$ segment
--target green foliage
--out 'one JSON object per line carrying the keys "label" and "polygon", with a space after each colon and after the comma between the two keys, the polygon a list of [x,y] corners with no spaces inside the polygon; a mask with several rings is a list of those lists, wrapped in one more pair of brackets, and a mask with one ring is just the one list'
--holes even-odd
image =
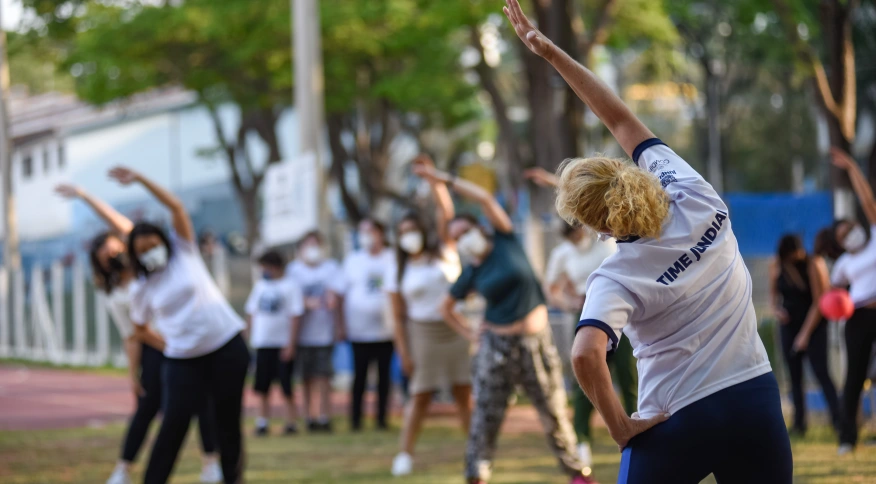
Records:
{"label": "green foliage", "polygon": [[179,7],[143,5],[127,9],[90,3],[80,21],[80,26],[88,26],[77,35],[63,66],[78,75],[76,85],[79,95],[90,102],[101,104],[142,91],[173,83],[200,93],[210,103],[233,102],[244,110],[282,106],[291,104],[291,51],[289,2],[285,0],[259,0],[257,9],[248,0],[226,0],[219,2],[204,0],[188,0]]}
{"label": "green foliage", "polygon": [[73,79],[68,73],[57,69],[58,60],[62,54],[59,49],[45,38],[32,33],[28,34],[9,32],[7,36],[9,67],[11,84],[15,86],[25,86],[30,94],[37,94],[52,91],[68,92],[73,90]]}
{"label": "green foliage", "polygon": [[451,126],[472,118],[481,112],[475,100],[476,87],[465,81],[459,60],[467,38],[460,28],[478,21],[500,2],[453,0],[434,2],[418,0],[374,0],[367,2],[355,0],[337,0],[323,3],[321,15],[326,86],[326,109],[328,113],[342,113],[351,111],[360,103],[384,102],[398,111],[417,113],[424,116],[426,121]]}

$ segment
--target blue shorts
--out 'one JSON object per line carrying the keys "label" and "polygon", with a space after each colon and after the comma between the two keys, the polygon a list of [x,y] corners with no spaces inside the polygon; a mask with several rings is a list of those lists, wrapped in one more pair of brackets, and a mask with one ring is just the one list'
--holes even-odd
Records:
{"label": "blue shorts", "polygon": [[778,387],[774,375],[769,373],[712,394],[681,409],[664,422],[633,438],[623,451],[618,484],[649,484],[653,483],[696,484],[713,473],[720,484],[791,484],[793,471],[791,447],[782,412]]}

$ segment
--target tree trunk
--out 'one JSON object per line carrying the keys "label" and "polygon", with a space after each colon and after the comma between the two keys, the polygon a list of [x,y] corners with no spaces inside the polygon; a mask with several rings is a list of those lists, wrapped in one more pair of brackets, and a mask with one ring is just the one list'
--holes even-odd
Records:
{"label": "tree trunk", "polygon": [[518,140],[512,123],[508,116],[508,107],[505,99],[496,82],[494,69],[486,63],[483,47],[480,40],[480,30],[475,26],[470,26],[470,39],[473,46],[481,54],[481,61],[474,67],[481,81],[481,85],[490,97],[493,109],[493,115],[499,129],[499,141],[507,157],[504,161],[506,164],[509,184],[513,187],[520,186],[522,180],[523,158]]}
{"label": "tree trunk", "polygon": [[357,201],[350,192],[346,184],[345,176],[344,165],[350,156],[343,144],[341,139],[344,123],[342,114],[332,114],[327,117],[328,136],[330,148],[332,155],[332,162],[330,170],[330,176],[337,183],[341,195],[341,199],[351,223],[357,224],[362,220],[362,215]]}
{"label": "tree trunk", "polygon": [[707,96],[708,151],[708,157],[707,172],[709,181],[718,193],[722,193],[724,189],[722,160],[720,118],[721,114],[720,105],[720,97],[721,91],[720,84],[720,80],[707,65],[706,72]]}
{"label": "tree trunk", "polygon": [[[829,93],[821,93],[821,105],[825,109],[831,146],[837,147],[849,153],[852,140],[844,136],[840,119],[830,111],[826,98],[828,94],[835,100],[841,102],[845,94],[844,89],[846,72],[844,47],[844,31],[848,18],[838,0],[822,0],[820,20],[827,47],[829,75],[828,79],[830,91]],[[834,189],[850,189],[850,182],[846,173],[842,170],[831,166],[831,178]]]}
{"label": "tree trunk", "polygon": [[[554,161],[556,166],[564,159],[580,156],[579,140],[584,106],[573,90],[553,69],[548,66],[552,82],[557,86],[557,95],[561,97],[562,107],[556,118],[558,142],[557,149],[558,158]],[[558,47],[564,50],[574,59],[586,64],[588,59],[580,59],[576,39],[571,20],[574,14],[571,0],[552,0],[549,11],[550,22],[549,26],[550,36]]]}
{"label": "tree trunk", "polygon": [[258,211],[258,205],[257,201],[258,187],[237,190],[237,195],[243,210],[243,214],[248,244],[249,247],[253,247],[253,245],[258,239],[260,235],[260,219]]}

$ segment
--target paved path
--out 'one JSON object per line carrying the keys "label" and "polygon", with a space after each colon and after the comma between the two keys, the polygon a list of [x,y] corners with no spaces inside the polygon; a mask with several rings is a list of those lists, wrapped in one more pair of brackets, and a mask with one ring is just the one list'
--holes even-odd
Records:
{"label": "paved path", "polygon": [[[0,431],[13,430],[56,429],[89,426],[98,426],[128,418],[132,412],[134,400],[126,377],[98,372],[67,369],[53,369],[10,364],[0,366]],[[516,406],[508,414],[505,425],[505,431],[538,431],[540,425],[535,411],[529,406]],[[348,407],[348,395],[344,392],[334,392],[333,411],[336,415],[345,415]],[[452,421],[454,417],[454,405],[441,403],[432,406],[432,414],[440,418]],[[248,413],[252,413],[257,401],[248,387],[244,401]],[[281,399],[275,394],[276,415],[280,415]],[[397,398],[394,407],[395,414],[400,414],[401,404]],[[373,395],[369,394],[367,405],[371,405]]]}

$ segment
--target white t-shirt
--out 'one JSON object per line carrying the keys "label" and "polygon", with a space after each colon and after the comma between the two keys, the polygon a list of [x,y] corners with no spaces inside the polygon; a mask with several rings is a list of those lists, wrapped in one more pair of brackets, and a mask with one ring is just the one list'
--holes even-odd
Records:
{"label": "white t-shirt", "polygon": [[[286,270],[286,275],[301,288],[305,301],[305,311],[301,318],[302,327],[299,336],[298,345],[308,347],[330,346],[334,344],[335,334],[335,313],[328,305],[328,293],[333,292],[339,294],[343,292],[343,275],[337,262],[328,258],[315,266],[310,266],[301,261],[296,260],[288,264]],[[307,309],[306,305],[307,299],[318,300],[321,305],[318,309]]]}
{"label": "white t-shirt", "polygon": [[832,285],[840,287],[849,285],[849,294],[856,308],[868,306],[876,301],[876,225],[872,225],[871,230],[871,236],[867,245],[861,250],[854,254],[846,252],[838,258],[832,270],[831,279]]}
{"label": "white t-shirt", "polygon": [[592,243],[588,246],[583,247],[568,240],[564,241],[551,252],[545,276],[546,283],[550,285],[557,283],[564,276],[569,279],[576,289],[577,295],[584,295],[586,291],[586,284],[589,277],[602,263],[605,259],[617,251],[615,240],[601,241],[592,239]]}
{"label": "white t-shirt", "polygon": [[164,353],[167,357],[184,359],[202,356],[219,349],[244,329],[244,323],[231,307],[219,290],[206,267],[196,245],[171,233],[170,239],[173,253],[166,267],[147,276],[132,295],[131,314],[132,323],[142,325],[150,321],[164,338],[166,345]]}
{"label": "white t-shirt", "polygon": [[391,293],[400,293],[404,300],[409,320],[416,322],[433,322],[444,321],[440,309],[442,304],[447,295],[452,284],[459,278],[462,269],[459,257],[456,251],[444,250],[442,257],[430,260],[408,261],[406,265],[400,288],[398,282],[398,268],[396,263],[391,264],[387,271],[385,290]]}
{"label": "white t-shirt", "polygon": [[634,239],[618,242],[618,251],[590,276],[580,326],[595,326],[607,332],[613,350],[623,331],[633,346],[639,373],[639,415],[646,418],[665,412],[672,413],[715,392],[772,371],[757,330],[757,322],[752,300],[752,284],[730,224],[726,206],[711,186],[681,158],[658,139],[644,141],[634,153],[640,167],[656,175],[671,199],[670,208],[660,239]]}
{"label": "white t-shirt", "polygon": [[122,340],[129,338],[133,334],[134,330],[130,315],[132,294],[136,291],[138,284],[136,280],[130,282],[124,287],[119,286],[114,288],[107,297],[107,307],[113,321],[117,328]]}
{"label": "white t-shirt", "polygon": [[303,295],[299,285],[288,279],[282,279],[272,280],[262,279],[255,284],[245,306],[245,312],[252,317],[251,325],[250,345],[254,348],[285,348],[291,340],[292,319],[304,314]]}
{"label": "white t-shirt", "polygon": [[392,327],[386,315],[387,298],[383,288],[387,268],[395,263],[393,251],[387,249],[376,256],[361,250],[349,254],[343,264],[344,286],[344,312],[348,340],[355,342],[370,342],[391,341],[393,337]]}

